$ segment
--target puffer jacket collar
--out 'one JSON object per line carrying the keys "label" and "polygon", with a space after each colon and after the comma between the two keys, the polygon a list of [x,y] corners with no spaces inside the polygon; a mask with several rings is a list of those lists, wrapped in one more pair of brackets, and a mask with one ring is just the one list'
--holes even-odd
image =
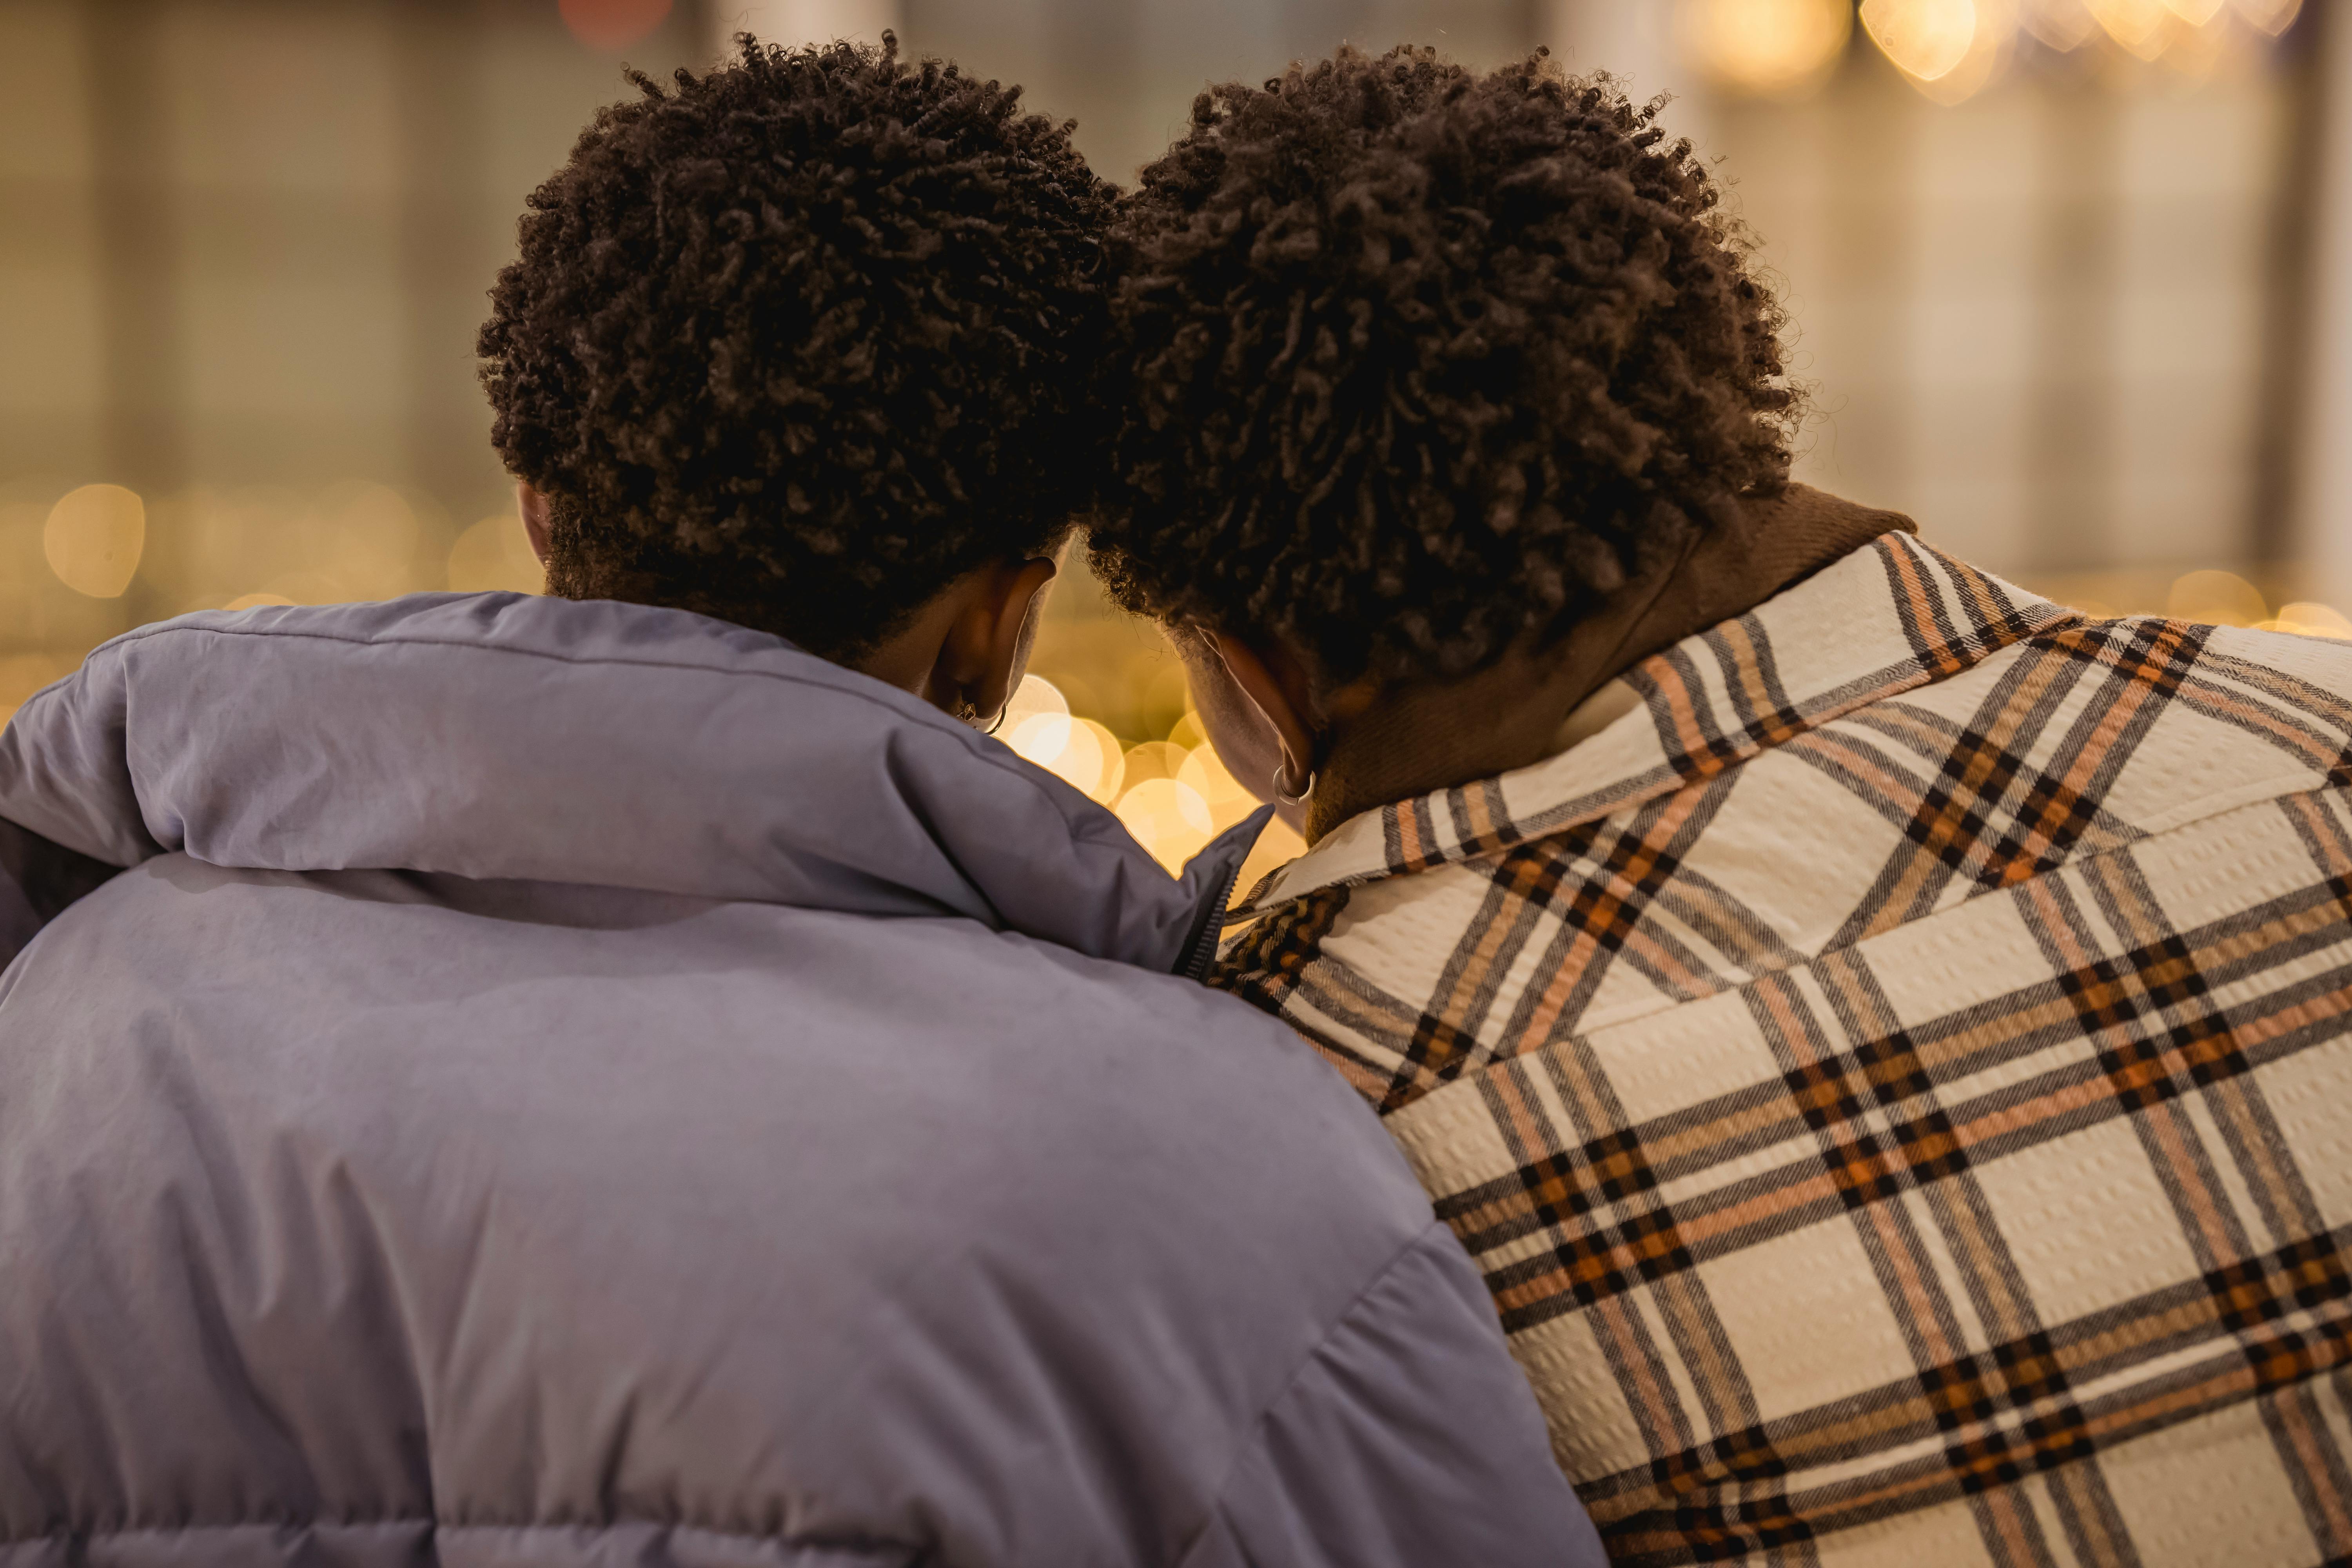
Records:
{"label": "puffer jacket collar", "polygon": [[683,611],[490,593],[417,595],[381,604],[201,613],[142,628],[104,644],[76,674],[34,696],[0,738],[0,816],[79,856],[119,868],[172,850],[225,868],[299,871],[391,868],[489,879],[587,884],[883,916],[963,916],[1097,957],[1164,972],[1196,970],[1213,948],[1216,914],[1266,812],[1226,832],[1172,879],[1100,805],[915,698],[770,637]]}

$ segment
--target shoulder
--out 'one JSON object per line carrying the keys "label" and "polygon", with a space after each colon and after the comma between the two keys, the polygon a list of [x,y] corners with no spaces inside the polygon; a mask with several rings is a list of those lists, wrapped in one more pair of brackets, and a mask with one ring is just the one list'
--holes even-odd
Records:
{"label": "shoulder", "polygon": [[1005,1047],[1008,1058],[1034,1064],[1042,1079],[1024,1097],[1067,1160],[1111,1159],[1127,1165],[1147,1158],[1193,1173],[1169,1200],[1223,1212],[1236,1221],[1346,1231],[1365,1226],[1375,1250],[1400,1246],[1429,1222],[1428,1201],[1376,1118],[1310,1044],[1284,1022],[1235,997],[1181,977],[1149,973],[1013,938],[992,940],[1013,958],[996,965],[987,984],[1007,987],[1038,1026]]}
{"label": "shoulder", "polygon": [[[1374,1118],[1287,1029],[1206,989],[946,920],[869,921],[772,907],[623,900],[495,928],[398,876],[225,873],[172,855],[129,872],[48,929],[13,972],[0,1026],[28,1047],[0,1073],[0,1247],[48,1285],[10,1295],[0,1342],[35,1343],[69,1320],[106,1323],[105,1353],[68,1378],[35,1375],[16,1394],[26,1421],[64,1423],[152,1474],[202,1460],[236,1513],[239,1401],[256,1391],[316,1441],[314,1468],[348,1464],[420,1399],[449,1517],[604,1517],[612,1499],[691,1524],[751,1518],[921,1544],[961,1562],[1107,1560],[1199,1528],[1255,1430],[1370,1289],[1428,1298],[1434,1275],[1397,1266],[1431,1237],[1430,1205]],[[1506,1365],[1489,1311],[1436,1318],[1466,1349]],[[746,1455],[719,1493],[678,1480],[687,1452]],[[524,1431],[563,1435],[528,1486]],[[163,1246],[152,1217],[165,1204],[180,1219]],[[214,973],[233,937],[238,983]]]}

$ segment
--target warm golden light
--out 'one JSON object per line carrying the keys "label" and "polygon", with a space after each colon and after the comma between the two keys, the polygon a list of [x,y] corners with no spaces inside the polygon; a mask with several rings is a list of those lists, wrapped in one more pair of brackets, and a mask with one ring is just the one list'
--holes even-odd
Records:
{"label": "warm golden light", "polygon": [[[1190,788],[1206,805],[1213,832],[1223,832],[1255,812],[1262,803],[1231,774],[1213,748],[1203,745],[1189,751],[1177,773],[1177,782]],[[1235,884],[1234,897],[1245,895],[1264,876],[1304,853],[1307,847],[1297,832],[1277,819],[1268,823],[1244,864]],[[1189,714],[1190,725],[1180,721],[1176,733],[1199,732],[1197,718]]]}
{"label": "warm golden light", "polygon": [[1080,786],[1096,800],[1107,805],[1116,799],[1125,781],[1123,752],[1118,739],[1106,726],[1092,719],[1075,720],[1072,733],[1072,749],[1084,745],[1090,746],[1100,763],[1092,787]]}
{"label": "warm golden light", "polygon": [[1213,749],[1204,747],[1188,752],[1175,776],[1200,795],[1208,806],[1213,822],[1220,830],[1243,818],[1260,803],[1229,773]]}
{"label": "warm golden light", "polygon": [[1890,61],[1909,77],[1927,83],[1948,75],[1967,60],[1978,37],[1979,19],[1975,0],[1865,0],[1859,14],[1866,32]]}
{"label": "warm golden light", "polygon": [[224,608],[233,612],[259,607],[292,605],[297,601],[281,595],[264,592],[246,594],[231,600]]}
{"label": "warm golden light", "polygon": [[1188,753],[1183,747],[1167,742],[1146,742],[1128,749],[1125,757],[1125,783],[1129,789],[1148,779],[1175,779]]}
{"label": "warm golden light", "polygon": [[144,548],[146,525],[144,503],[137,493],[111,483],[80,486],[59,500],[50,510],[44,530],[44,550],[48,565],[61,582],[78,593],[98,600],[119,597],[127,590],[137,570]]}
{"label": "warm golden light", "polygon": [[1124,780],[1123,754],[1118,741],[1107,728],[1093,720],[1071,717],[1064,708],[1056,708],[1061,693],[1039,677],[1027,677],[1013,701],[1025,705],[1022,712],[1008,713],[1006,726],[999,731],[1008,745],[1026,760],[1056,774],[1075,788],[1107,805],[1115,799]]}
{"label": "warm golden light", "polygon": [[1213,823],[1208,805],[1195,790],[1173,778],[1159,777],[1146,780],[1123,792],[1115,811],[1135,838],[1171,872],[1178,871],[1213,836]]}
{"label": "warm golden light", "polygon": [[995,731],[1018,753],[1040,765],[1068,744],[1069,704],[1061,690],[1052,682],[1035,674],[1026,674],[1007,701]]}
{"label": "warm golden light", "polygon": [[2172,619],[2238,626],[2252,626],[2268,617],[2269,612],[2262,594],[2242,576],[2225,571],[2205,570],[2186,574],[2174,582],[2167,595],[2167,616]]}
{"label": "warm golden light", "polygon": [[66,660],[38,654],[0,658],[0,726],[5,726],[16,710],[37,691],[72,672],[72,665]]}
{"label": "warm golden light", "polygon": [[586,46],[604,52],[619,51],[641,41],[661,25],[672,10],[672,0],[559,0],[559,12],[570,31]]}
{"label": "warm golden light", "polygon": [[2168,26],[2175,15],[2164,0],[2084,0],[2088,9],[2111,38],[2125,49],[2144,59],[2153,59],[2162,53],[2168,39]]}
{"label": "warm golden light", "polygon": [[2276,37],[2296,19],[2302,8],[2303,0],[2235,0],[2235,9],[2242,19],[2263,33]]}
{"label": "warm golden light", "polygon": [[1050,769],[1069,746],[1074,721],[1065,712],[1034,712],[1008,719],[1006,726],[999,731],[1005,742],[1018,754],[1039,766]]}
{"label": "warm golden light", "polygon": [[1236,902],[1249,893],[1265,876],[1305,853],[1307,847],[1299,834],[1277,818],[1268,822],[1248,858],[1244,861],[1235,883],[1234,897]]}
{"label": "warm golden light", "polygon": [[2330,605],[2315,602],[2297,601],[2284,605],[2275,618],[2258,622],[2260,628],[2341,640],[2352,640],[2352,620]]}
{"label": "warm golden light", "polygon": [[324,581],[310,595],[329,602],[347,602],[391,598],[417,589],[419,525],[411,504],[399,491],[382,484],[353,482],[331,486],[321,495],[318,510],[320,528],[320,575]]}
{"label": "warm golden light", "polygon": [[2082,0],[2024,0],[2021,18],[2023,26],[2045,46],[2062,52],[2069,52],[2084,45],[2100,32],[2100,26]]}
{"label": "warm golden light", "polygon": [[1683,0],[1676,12],[1677,41],[1683,57],[1718,84],[1737,91],[1767,95],[1794,95],[1819,84],[1842,55],[1852,29],[1850,0]]}
{"label": "warm golden light", "polygon": [[533,555],[520,520],[510,512],[483,518],[461,532],[450,550],[446,565],[448,588],[459,592],[505,591],[535,594],[544,589],[544,572]]}
{"label": "warm golden light", "polygon": [[[1858,11],[1865,34],[1916,89],[1939,104],[1958,104],[2000,78],[2013,56],[2021,29],[2058,52],[2074,51],[2103,34],[2124,50],[2151,62],[2161,58],[2186,73],[2201,75],[2242,44],[2240,35],[2225,24],[2231,11],[2255,31],[2276,36],[2295,19],[2302,0],[1864,0]],[[1837,59],[1848,32],[1843,5],[1821,10],[1789,0],[1683,0],[1675,14],[1684,56],[1721,84],[1739,90],[1770,92],[1817,81]]]}
{"label": "warm golden light", "polygon": [[[1066,697],[1053,683],[1034,674],[1025,676],[1008,701],[997,731],[1010,747],[1027,761],[1059,773],[1081,790],[1092,789],[1091,778],[1099,776],[1101,760],[1089,749],[1063,766],[1056,765],[1071,749],[1073,724]],[[1087,783],[1074,775],[1090,757],[1092,771]]]}

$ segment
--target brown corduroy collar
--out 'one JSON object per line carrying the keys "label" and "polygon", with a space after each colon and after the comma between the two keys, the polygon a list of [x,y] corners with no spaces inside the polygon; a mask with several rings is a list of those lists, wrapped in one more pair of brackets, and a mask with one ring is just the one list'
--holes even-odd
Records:
{"label": "brown corduroy collar", "polygon": [[1486,670],[1459,680],[1413,683],[1383,692],[1333,731],[1307,813],[1309,843],[1361,811],[1525,766],[1559,749],[1565,721],[1589,696],[1639,660],[1746,611],[1888,531],[1916,533],[1916,524],[1901,513],[1869,508],[1794,483],[1777,496],[1744,503],[1744,527],[1708,533],[1663,574],[1629,589],[1621,604],[1576,627],[1563,641],[1543,650],[1517,649]]}

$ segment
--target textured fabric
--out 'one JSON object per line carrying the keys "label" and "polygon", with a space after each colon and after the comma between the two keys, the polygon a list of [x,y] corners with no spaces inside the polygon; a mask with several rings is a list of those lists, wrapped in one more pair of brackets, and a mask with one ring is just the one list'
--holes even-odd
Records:
{"label": "textured fabric", "polygon": [[1214,977],[1301,1030],[1376,1108],[1481,1268],[1551,1424],[1556,1450],[1620,1562],[2277,1565],[2352,1562],[2352,646],[2151,619],[2089,622],[1894,534],[1622,677],[1635,701],[1599,734],[1532,768],[1358,816],[1258,888]]}
{"label": "textured fabric", "polygon": [[914,700],[763,637],[672,611],[490,595],[196,617],[120,638],[17,712],[0,746],[0,914],[26,944],[0,978],[0,1564],[769,1564],[1598,1563],[1599,1545],[1559,1471],[1476,1271],[1367,1111],[1287,1030],[1169,971],[1247,845],[1244,832],[1173,880],[1083,795]]}

